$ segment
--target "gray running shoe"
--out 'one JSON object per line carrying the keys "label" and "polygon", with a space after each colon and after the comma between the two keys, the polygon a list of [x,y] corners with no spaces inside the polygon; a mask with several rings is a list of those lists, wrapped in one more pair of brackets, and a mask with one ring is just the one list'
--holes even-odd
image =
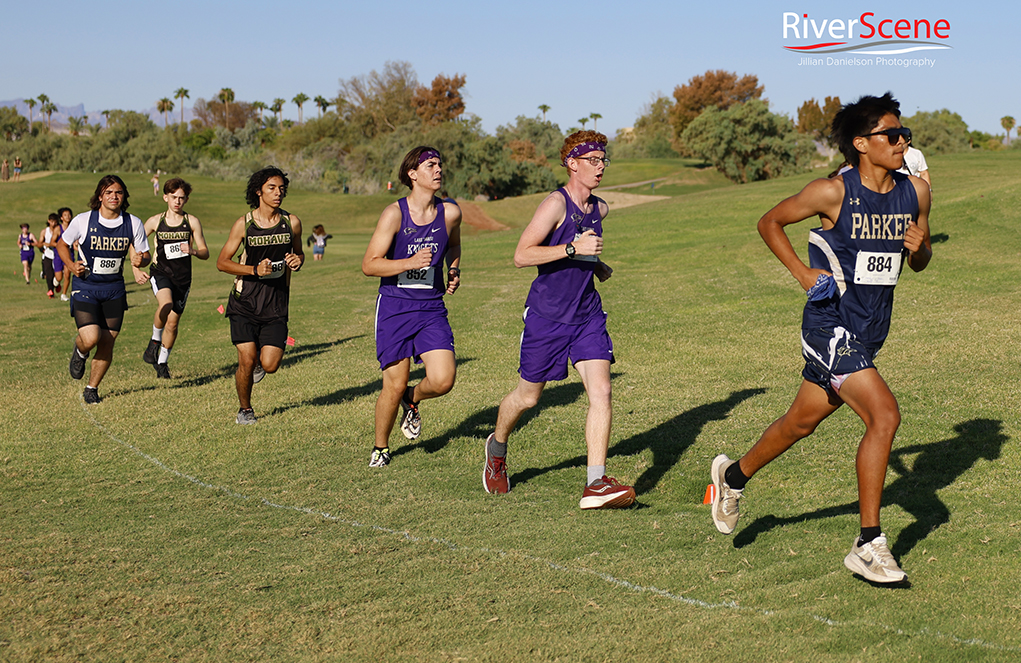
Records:
{"label": "gray running shoe", "polygon": [[155,366],[156,374],[158,378],[167,379],[171,378],[168,367],[167,363],[157,363]]}
{"label": "gray running shoe", "polygon": [[711,475],[715,490],[715,498],[712,504],[711,512],[714,523],[719,532],[730,535],[735,529],[739,516],[739,503],[743,490],[731,489],[726,483],[724,478],[726,470],[735,462],[725,455],[721,454],[714,459],[711,469]]}
{"label": "gray running shoe", "polygon": [[870,581],[878,583],[897,583],[907,580],[907,574],[900,568],[890,552],[886,536],[882,534],[878,537],[862,546],[858,546],[859,538],[855,538],[851,550],[845,558],[844,563],[848,569]]}
{"label": "gray running shoe", "polygon": [[84,357],[79,356],[76,344],[73,347],[69,367],[69,371],[70,375],[73,379],[78,380],[84,376],[86,360],[88,355]]}
{"label": "gray running shoe", "polygon": [[236,418],[236,423],[244,425],[253,424],[258,423],[252,408],[247,409],[239,409]]}
{"label": "gray running shoe", "polygon": [[146,348],[142,356],[144,362],[150,364],[156,364],[161,346],[161,342],[153,339],[150,339]]}
{"label": "gray running shoe", "polygon": [[82,395],[83,399],[86,404],[96,404],[100,403],[102,399],[99,396],[97,390],[89,387],[86,387],[83,391]]}
{"label": "gray running shoe", "polygon": [[261,365],[261,363],[256,363],[253,369],[252,375],[253,379],[253,384],[256,384],[262,380],[266,375],[265,371]]}
{"label": "gray running shoe", "polygon": [[401,403],[403,414],[400,427],[402,432],[408,440],[412,440],[416,439],[420,436],[421,430],[421,417],[417,405],[409,402],[402,396]]}
{"label": "gray running shoe", "polygon": [[371,468],[383,468],[389,465],[391,458],[389,448],[380,449],[378,448],[374,448],[371,455],[369,466]]}

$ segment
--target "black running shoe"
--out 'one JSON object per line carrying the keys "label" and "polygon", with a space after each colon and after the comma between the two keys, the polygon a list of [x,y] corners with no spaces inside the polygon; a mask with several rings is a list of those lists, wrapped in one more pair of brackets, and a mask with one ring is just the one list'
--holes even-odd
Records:
{"label": "black running shoe", "polygon": [[156,373],[158,378],[167,379],[171,379],[167,363],[157,363],[155,366]]}
{"label": "black running shoe", "polygon": [[102,399],[99,397],[97,389],[86,387],[83,392],[82,396],[85,403],[88,404],[96,404],[100,403]]}
{"label": "black running shoe", "polygon": [[149,342],[147,347],[142,356],[144,362],[151,364],[156,364],[162,342],[152,339]]}
{"label": "black running shoe", "polygon": [[80,357],[76,344],[73,347],[69,365],[69,373],[73,379],[78,380],[82,378],[84,374],[87,355],[84,357]]}

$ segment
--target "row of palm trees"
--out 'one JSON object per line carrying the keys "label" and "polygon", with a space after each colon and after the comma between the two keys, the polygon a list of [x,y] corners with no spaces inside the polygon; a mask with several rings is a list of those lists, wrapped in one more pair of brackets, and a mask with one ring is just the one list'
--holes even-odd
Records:
{"label": "row of palm trees", "polygon": [[[600,119],[604,116],[598,113],[591,113],[588,117],[580,118],[578,121],[584,130],[586,123],[591,119],[594,123],[594,129],[598,131],[597,127],[598,119]],[[542,104],[537,107],[543,113],[543,121],[546,122],[546,113],[552,108],[548,105]]]}
{"label": "row of palm trees", "polygon": [[47,115],[47,127],[51,130],[51,120],[52,114],[58,110],[57,106],[52,102],[46,94],[41,94],[34,98],[26,99],[25,102],[29,109],[29,126],[31,126],[33,121],[33,110],[37,103],[40,105],[40,113]]}
{"label": "row of palm trees", "polygon": [[[261,122],[264,111],[269,110],[282,122],[282,113],[286,100],[282,98],[275,98],[270,106],[261,101],[252,101],[251,106],[259,112]],[[215,97],[225,105],[225,126],[229,131],[229,105],[235,101],[235,92],[230,88],[222,88]],[[156,105],[157,111],[163,114],[165,126],[168,125],[167,114],[173,111],[175,104],[170,98],[164,97],[158,101]],[[299,93],[291,101],[298,106],[298,120],[299,124],[303,123],[303,105],[311,99],[305,93]],[[184,100],[190,98],[189,90],[182,87],[177,89],[174,94],[174,98],[181,101],[181,123],[184,124]],[[313,101],[319,109],[319,118],[334,103],[319,94]]]}

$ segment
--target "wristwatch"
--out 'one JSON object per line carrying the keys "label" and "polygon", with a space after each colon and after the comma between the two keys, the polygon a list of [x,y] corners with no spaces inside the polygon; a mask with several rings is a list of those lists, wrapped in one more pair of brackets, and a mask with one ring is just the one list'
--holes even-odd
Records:
{"label": "wristwatch", "polygon": [[576,253],[576,250],[573,244],[569,242],[565,246],[565,250],[568,258],[573,259]]}
{"label": "wristwatch", "polygon": [[449,267],[447,271],[448,280],[455,277],[460,277],[461,273],[460,269],[456,267]]}

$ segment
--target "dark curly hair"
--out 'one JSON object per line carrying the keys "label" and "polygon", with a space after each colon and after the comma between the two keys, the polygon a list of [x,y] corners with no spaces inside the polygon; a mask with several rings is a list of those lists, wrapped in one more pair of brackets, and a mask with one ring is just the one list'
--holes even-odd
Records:
{"label": "dark curly hair", "polygon": [[865,95],[854,102],[843,106],[834,117],[831,128],[831,140],[835,142],[846,161],[855,167],[859,166],[860,154],[854,144],[855,139],[871,132],[885,115],[890,114],[900,118],[900,103],[888,92],[881,97]]}
{"label": "dark curly hair", "polygon": [[89,205],[90,209],[94,211],[99,209],[101,205],[101,198],[104,191],[112,185],[117,184],[121,186],[124,192],[124,196],[121,206],[121,212],[126,211],[129,207],[129,194],[128,189],[122,179],[116,175],[110,174],[103,177],[99,182],[93,195],[90,200]]}
{"label": "dark curly hair", "polygon": [[259,194],[263,185],[272,177],[279,177],[283,180],[282,195],[286,197],[289,180],[286,174],[281,170],[273,166],[268,166],[252,174],[248,182],[246,190],[246,200],[252,210],[259,207],[260,202],[260,198]]}
{"label": "dark curly hair", "polygon": [[173,178],[166,181],[163,187],[163,191],[165,195],[170,195],[180,189],[183,190],[186,198],[191,196],[192,190],[192,186],[187,182],[181,178]]}

